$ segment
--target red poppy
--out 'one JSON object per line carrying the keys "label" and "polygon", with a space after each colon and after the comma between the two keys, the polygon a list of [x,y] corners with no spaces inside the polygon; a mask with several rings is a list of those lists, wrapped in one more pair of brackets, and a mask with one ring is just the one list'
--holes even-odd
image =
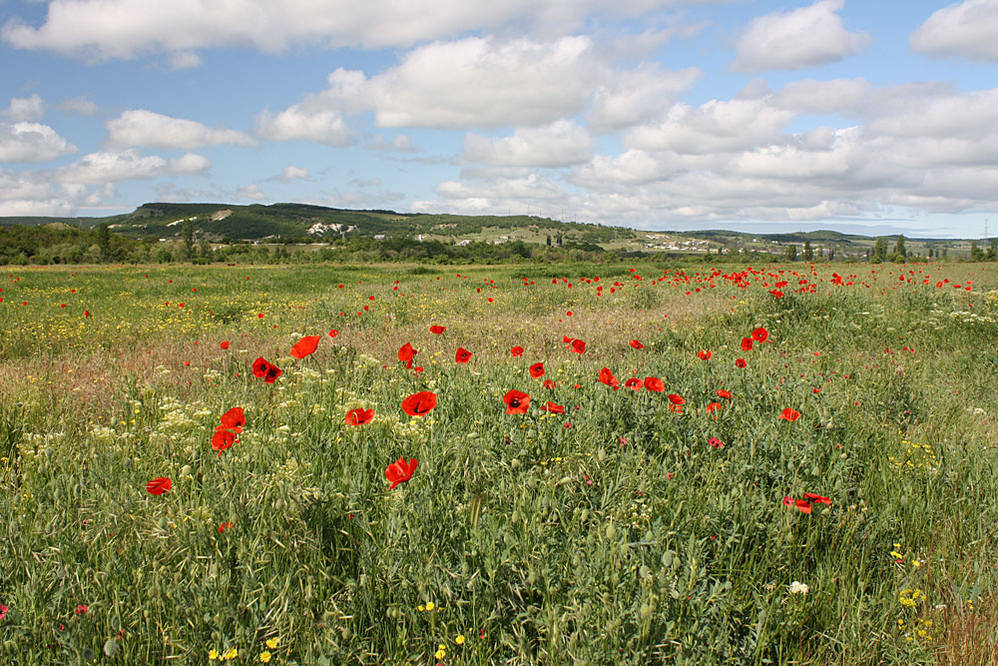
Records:
{"label": "red poppy", "polygon": [[729,391],[722,389],[716,390],[716,395],[720,397],[728,400],[732,399],[732,395]]}
{"label": "red poppy", "polygon": [[438,335],[443,333],[447,328],[442,326],[436,325],[431,325],[429,329],[431,333]]}
{"label": "red poppy", "polygon": [[220,344],[221,349],[226,350],[228,349],[230,345],[230,341],[222,341]]}
{"label": "red poppy", "polygon": [[724,447],[724,443],[719,439],[715,437],[710,437],[708,442],[711,447],[715,449],[720,449]]}
{"label": "red poppy", "polygon": [[321,336],[304,336],[290,349],[290,355],[295,358],[301,359],[314,353],[317,348],[318,344],[321,339]]}
{"label": "red poppy", "polygon": [[272,383],[283,374],[283,370],[272,364],[269,364],[266,370],[264,377],[264,382],[273,384]]}
{"label": "red poppy", "polygon": [[166,477],[156,477],[147,483],[146,488],[149,493],[155,495],[160,495],[172,488],[172,483],[170,479]]}
{"label": "red poppy", "polygon": [[514,346],[510,351],[511,356],[516,357],[520,357],[524,353],[524,349],[519,346]]}
{"label": "red poppy", "polygon": [[355,426],[364,425],[371,422],[373,420],[375,413],[374,409],[364,410],[366,409],[357,408],[347,412],[344,421],[347,425]]}
{"label": "red poppy", "polygon": [[817,503],[822,503],[830,506],[831,504],[830,498],[824,497],[813,493],[805,492],[804,495],[806,499],[812,502]]}
{"label": "red poppy", "polygon": [[530,402],[530,395],[514,389],[508,392],[503,398],[504,403],[507,405],[506,414],[523,414],[527,412]]}
{"label": "red poppy", "polygon": [[794,499],[790,497],[784,497],[782,501],[784,505],[797,508],[800,511],[806,514],[810,514],[812,511],[812,504],[808,500]]}
{"label": "red poppy", "polygon": [[745,368],[747,365],[745,359],[741,358],[737,359],[736,358],[735,364],[737,368]]}
{"label": "red poppy", "polygon": [[784,420],[788,421],[793,422],[799,419],[800,415],[798,411],[791,408],[785,408],[781,413],[778,418]]}
{"label": "red poppy", "polygon": [[398,485],[411,479],[418,465],[417,459],[411,459],[407,462],[401,457],[395,462],[388,466],[385,471],[386,479],[392,484],[388,490],[394,489]]}
{"label": "red poppy", "polygon": [[700,359],[705,361],[711,359],[712,353],[708,350],[700,350],[697,355]]}
{"label": "red poppy", "polygon": [[645,345],[644,345],[639,341],[635,339],[631,339],[629,343],[630,346],[635,349],[641,349],[645,348]]}
{"label": "red poppy", "polygon": [[232,446],[232,444],[238,441],[234,433],[231,431],[220,426],[216,430],[213,435],[211,441],[211,445],[213,450],[220,452]]}
{"label": "red poppy", "polygon": [[422,391],[411,395],[401,402],[401,406],[404,412],[411,416],[419,416],[424,415],[434,409],[437,404],[437,395],[429,391]]}
{"label": "red poppy", "polygon": [[558,405],[550,401],[549,401],[539,409],[546,411],[553,414],[561,414],[565,412],[564,406]]}
{"label": "red poppy", "polygon": [[223,522],[218,526],[217,530],[219,533],[223,533],[227,530],[232,528],[233,524],[230,522]]}
{"label": "red poppy", "polygon": [[625,381],[624,386],[635,391],[640,391],[643,385],[642,380],[635,377],[632,377]]}
{"label": "red poppy", "polygon": [[455,362],[461,364],[465,364],[469,362],[473,354],[469,351],[463,348],[464,347],[459,347],[456,353]]}
{"label": "red poppy", "polygon": [[563,335],[563,343],[568,344],[570,344],[573,340],[574,339],[566,335]]}
{"label": "red poppy", "polygon": [[557,382],[553,380],[548,379],[543,382],[543,387],[546,389],[553,389],[557,386]]}
{"label": "red poppy", "polygon": [[664,392],[664,382],[660,378],[651,376],[653,377],[646,377],[644,380],[644,386],[647,390],[655,392]]}
{"label": "red poppy", "polygon": [[[717,402],[712,402],[707,405],[706,410],[707,414],[713,413],[713,412],[722,408],[721,404]],[[716,415],[714,415],[714,416],[716,420]]]}
{"label": "red poppy", "polygon": [[668,398],[672,406],[681,408],[685,404],[685,400],[681,396],[677,394],[669,394]]}
{"label": "red poppy", "polygon": [[412,367],[414,355],[418,352],[408,342],[398,350],[398,359],[406,364],[406,368],[409,369]]}
{"label": "red poppy", "polygon": [[230,429],[237,433],[241,432],[246,422],[244,411],[242,407],[235,407],[230,409],[220,417],[220,421],[223,427]]}
{"label": "red poppy", "polygon": [[330,338],[334,338],[338,336],[339,335],[339,331],[335,329],[333,329],[328,332],[328,334]]}
{"label": "red poppy", "polygon": [[752,350],[753,346],[753,339],[750,337],[745,337],[741,342],[741,347],[744,351],[748,351]]}
{"label": "red poppy", "polygon": [[577,339],[573,339],[570,343],[571,351],[581,354],[585,353],[586,349],[586,344],[583,340]]}
{"label": "red poppy", "polygon": [[543,362],[539,362],[534,364],[529,367],[529,371],[530,375],[534,378],[538,378],[543,377],[545,373]]}
{"label": "red poppy", "polygon": [[267,370],[270,365],[268,361],[262,357],[258,357],[253,363],[252,368],[253,375],[256,377],[261,378],[267,374]]}
{"label": "red poppy", "polygon": [[765,342],[768,338],[769,334],[766,328],[760,327],[753,330],[751,334],[752,339],[758,342]]}
{"label": "red poppy", "polygon": [[619,390],[619,381],[608,368],[605,367],[600,370],[599,377],[600,382],[611,387],[615,390]]}

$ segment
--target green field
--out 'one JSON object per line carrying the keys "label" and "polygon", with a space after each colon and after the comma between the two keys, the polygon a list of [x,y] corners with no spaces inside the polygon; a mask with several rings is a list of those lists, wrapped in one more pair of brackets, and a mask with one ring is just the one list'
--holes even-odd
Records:
{"label": "green field", "polygon": [[[4,663],[543,664],[986,664],[998,661],[998,478],[998,266],[986,264],[719,266],[686,264],[429,267],[404,265],[19,267],[0,270],[0,660]],[[222,414],[243,407],[246,422],[229,448],[212,447]],[[437,406],[419,417],[404,413],[402,400],[423,390],[436,394]],[[391,489],[386,470],[399,459],[419,461],[410,478]],[[525,413],[508,413],[503,398],[513,389],[530,395]],[[270,384],[251,371],[258,356],[284,371]],[[303,336],[322,336],[314,353],[298,360],[289,353]],[[353,409],[374,410],[374,420],[354,427],[344,420]],[[398,356],[406,342],[418,350],[408,370]],[[154,495],[146,485],[163,476],[170,490]],[[454,361],[459,347],[473,353],[467,364]]]}

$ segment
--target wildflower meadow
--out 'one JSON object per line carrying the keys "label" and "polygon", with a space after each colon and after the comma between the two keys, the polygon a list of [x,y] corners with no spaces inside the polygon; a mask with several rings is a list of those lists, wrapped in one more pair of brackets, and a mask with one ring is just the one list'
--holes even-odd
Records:
{"label": "wildflower meadow", "polygon": [[6,268],[0,280],[0,662],[20,665],[98,663],[145,664],[986,664],[998,661],[998,479],[998,268],[982,263],[722,265],[641,261],[630,264],[518,266],[121,266]]}

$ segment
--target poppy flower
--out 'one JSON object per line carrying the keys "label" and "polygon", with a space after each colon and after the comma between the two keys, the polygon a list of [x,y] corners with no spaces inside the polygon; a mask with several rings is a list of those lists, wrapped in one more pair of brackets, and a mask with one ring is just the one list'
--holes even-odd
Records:
{"label": "poppy flower", "polygon": [[549,379],[543,382],[543,387],[546,389],[553,389],[557,386],[557,382],[553,380]]}
{"label": "poppy flower", "polygon": [[218,451],[220,456],[222,451],[232,446],[232,444],[238,441],[234,433],[230,430],[220,427],[214,432],[211,441],[212,450]]}
{"label": "poppy flower", "polygon": [[219,344],[222,350],[226,350],[228,349],[230,345],[230,341],[223,341]]}
{"label": "poppy flower", "polygon": [[796,499],[789,497],[784,497],[782,501],[784,505],[796,508],[800,511],[806,514],[810,514],[812,511],[812,504],[808,500]]}
{"label": "poppy flower", "polygon": [[700,359],[705,361],[711,359],[712,353],[708,350],[700,350],[697,355]]}
{"label": "poppy flower", "polygon": [[520,357],[524,353],[524,349],[519,346],[515,346],[510,349],[510,355],[514,357]]}
{"label": "poppy flower", "polygon": [[283,370],[272,364],[268,364],[264,377],[264,382],[272,384],[278,378],[283,374]]}
{"label": "poppy flower", "polygon": [[459,347],[456,353],[455,362],[461,364],[465,364],[469,362],[473,354],[469,351],[463,348],[464,347]]}
{"label": "poppy flower", "polygon": [[806,499],[814,503],[822,503],[830,506],[831,502],[829,498],[825,497],[813,493],[805,492],[804,495]]}
{"label": "poppy flower", "polygon": [[160,495],[172,488],[172,483],[170,479],[166,477],[156,477],[147,483],[146,488],[149,493],[155,495]]}
{"label": "poppy flower", "polygon": [[545,373],[545,369],[542,361],[534,364],[529,367],[529,371],[530,375],[534,378],[541,378]]}
{"label": "poppy flower", "polygon": [[600,370],[599,377],[599,381],[604,384],[610,386],[615,390],[619,390],[619,381],[608,368],[605,367]]}
{"label": "poppy flower", "polygon": [[219,533],[223,533],[227,530],[232,528],[233,524],[230,522],[223,522],[218,526],[217,530]]}
{"label": "poppy flower", "polygon": [[430,332],[437,335],[442,334],[447,328],[442,326],[436,325],[431,325],[429,328]]}
{"label": "poppy flower", "polygon": [[406,364],[406,369],[411,369],[414,356],[417,352],[411,345],[408,342],[398,350],[398,359]]}
{"label": "poppy flower", "polygon": [[411,395],[402,401],[401,406],[404,412],[411,416],[422,416],[434,409],[437,404],[437,395],[429,391],[422,391]]}
{"label": "poppy flower", "polygon": [[644,380],[644,386],[647,390],[655,392],[664,392],[664,383],[660,378],[656,377],[646,377]]}
{"label": "poppy flower", "polygon": [[527,412],[530,402],[530,395],[514,389],[508,392],[503,398],[503,402],[507,405],[506,414],[523,414]]}
{"label": "poppy flower", "polygon": [[742,350],[747,351],[752,350],[753,346],[753,339],[750,337],[745,337],[741,342],[741,346]]}
{"label": "poppy flower", "polygon": [[565,412],[564,406],[556,404],[550,401],[549,401],[539,409],[546,411],[553,414],[561,414]]}
{"label": "poppy flower", "polygon": [[766,328],[760,327],[753,330],[751,334],[752,339],[758,342],[765,342],[768,338],[769,334]]}
{"label": "poppy flower", "polygon": [[241,432],[246,422],[244,411],[242,407],[235,407],[230,409],[220,417],[220,422],[224,428],[231,429],[237,433]]}
{"label": "poppy flower", "polygon": [[259,357],[253,362],[252,369],[253,375],[258,378],[262,378],[267,374],[267,370],[270,364],[263,357]]}
{"label": "poppy flower", "polygon": [[585,353],[586,349],[586,344],[583,340],[577,339],[573,339],[570,343],[570,347],[573,352],[581,354]]}
{"label": "poppy flower", "polygon": [[372,408],[367,410],[359,408],[348,411],[345,417],[344,422],[348,425],[355,426],[364,425],[371,422],[374,418],[375,412]]}
{"label": "poppy flower", "polygon": [[720,389],[715,392],[717,396],[728,400],[732,399],[732,394],[728,391],[724,389]]}
{"label": "poppy flower", "polygon": [[681,413],[682,407],[685,403],[685,401],[680,395],[676,394],[669,394],[668,398],[670,402],[670,408],[677,412]]}
{"label": "poppy flower", "polygon": [[642,380],[634,377],[628,379],[624,382],[625,387],[629,388],[635,391],[640,391],[643,385]]}
{"label": "poppy flower", "polygon": [[645,348],[645,345],[644,345],[639,341],[635,339],[631,339],[629,343],[630,346],[635,349],[641,349]]}
{"label": "poppy flower", "polygon": [[735,364],[737,368],[745,368],[747,365],[745,359],[741,358],[737,359],[736,358]]}
{"label": "poppy flower", "polygon": [[781,413],[778,418],[784,420],[788,421],[793,422],[799,419],[800,415],[798,411],[791,408],[785,408]]}
{"label": "poppy flower", "polygon": [[330,338],[334,338],[338,336],[339,335],[339,331],[335,329],[333,329],[328,332],[328,334]]}
{"label": "poppy flower", "polygon": [[314,353],[317,348],[318,344],[321,339],[321,336],[304,336],[290,349],[290,355],[295,358],[301,359]]}
{"label": "poppy flower", "polygon": [[720,449],[724,447],[724,443],[719,439],[715,437],[710,437],[708,442],[711,447],[715,449]]}
{"label": "poppy flower", "polygon": [[388,490],[394,489],[398,485],[411,479],[418,465],[417,459],[411,459],[407,462],[401,457],[395,462],[388,466],[385,471],[386,479],[392,484]]}
{"label": "poppy flower", "polygon": [[[722,408],[721,403],[716,402],[712,402],[707,405],[706,410],[708,414],[712,413]],[[716,415],[714,415],[714,416],[716,420]]]}

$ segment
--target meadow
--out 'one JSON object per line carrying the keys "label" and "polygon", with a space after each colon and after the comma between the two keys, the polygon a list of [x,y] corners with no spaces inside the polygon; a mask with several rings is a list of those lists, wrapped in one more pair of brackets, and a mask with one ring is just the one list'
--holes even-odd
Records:
{"label": "meadow", "polygon": [[473,266],[123,266],[7,268],[0,273],[0,654],[3,663],[544,664],[985,664],[998,662],[998,499],[996,418],[998,409],[998,266],[992,263],[722,265],[642,262],[629,265]]}

